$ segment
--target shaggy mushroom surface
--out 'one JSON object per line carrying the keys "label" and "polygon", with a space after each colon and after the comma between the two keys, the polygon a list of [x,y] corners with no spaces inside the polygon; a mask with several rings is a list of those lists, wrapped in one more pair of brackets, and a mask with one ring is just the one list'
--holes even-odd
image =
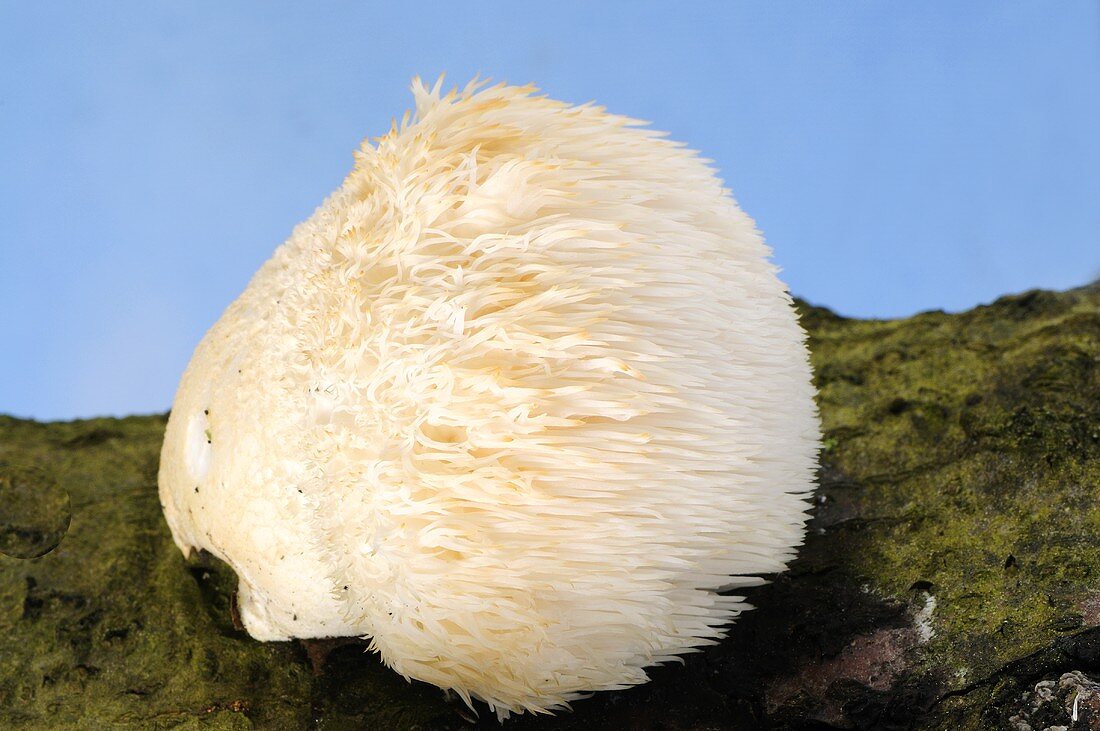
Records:
{"label": "shaggy mushroom surface", "polygon": [[589,691],[618,689],[647,681],[646,668],[715,642],[746,605],[736,591],[784,569],[801,540],[820,438],[804,332],[761,236],[709,167],[693,152],[628,118],[535,95],[533,88],[502,86],[441,94],[416,82],[416,113],[358,152],[349,177],[269,260],[201,342],[181,382],[167,427],[159,473],[161,499],[174,539],[185,554],[200,548],[227,562],[238,575],[240,615],[249,634],[260,640],[361,636],[398,672],[486,702],[499,713],[554,710]]}

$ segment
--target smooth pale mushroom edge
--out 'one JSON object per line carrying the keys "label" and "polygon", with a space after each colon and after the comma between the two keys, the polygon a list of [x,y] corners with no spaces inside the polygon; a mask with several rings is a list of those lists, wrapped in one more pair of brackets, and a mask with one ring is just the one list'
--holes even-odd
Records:
{"label": "smooth pale mushroom edge", "polygon": [[703,159],[633,119],[545,98],[530,87],[471,85],[445,94],[414,79],[415,110],[383,137],[362,144],[347,180],[279,248],[201,341],[181,381],[166,432],[159,476],[161,498],[174,540],[185,553],[202,549],[227,562],[238,574],[240,619],[255,639],[364,637],[396,672],[485,702],[498,714],[554,711],[587,693],[644,683],[647,668],[717,642],[747,605],[735,592],[785,568],[802,539],[820,436],[804,333],[760,233]]}

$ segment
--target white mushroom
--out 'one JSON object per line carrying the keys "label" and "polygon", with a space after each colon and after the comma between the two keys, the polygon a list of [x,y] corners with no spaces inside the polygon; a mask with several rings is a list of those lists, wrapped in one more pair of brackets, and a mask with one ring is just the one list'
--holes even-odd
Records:
{"label": "white mushroom", "polygon": [[584,693],[646,682],[646,668],[715,642],[747,604],[717,590],[759,585],[758,575],[782,571],[801,540],[820,436],[803,333],[761,236],[702,159],[635,120],[535,96],[531,87],[499,86],[442,94],[413,82],[417,113],[356,154],[354,169],[339,189],[280,247],[202,341],[183,377],[166,431],[159,480],[167,521],[181,550],[205,549],[229,563],[240,578],[239,606],[246,629],[259,640],[364,636],[395,671],[489,703],[498,713],[557,710]]}

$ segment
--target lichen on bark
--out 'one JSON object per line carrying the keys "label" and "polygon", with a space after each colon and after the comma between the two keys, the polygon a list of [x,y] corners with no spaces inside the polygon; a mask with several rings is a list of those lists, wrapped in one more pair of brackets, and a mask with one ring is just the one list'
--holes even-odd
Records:
{"label": "lichen on bark", "polygon": [[[820,307],[800,306],[813,354],[825,437],[820,487],[805,546],[789,571],[751,593],[755,610],[742,616],[723,643],[652,672],[653,682],[627,691],[597,694],[554,718],[517,717],[506,728],[997,728],[1040,715],[1035,694],[1069,676],[1085,688],[1100,669],[1100,286],[1062,293],[1030,292],[961,314],[925,313],[905,320],[867,321],[842,318]],[[315,675],[306,649],[295,643],[258,643],[234,627],[230,608],[234,576],[204,556],[186,561],[172,543],[160,511],[155,484],[163,416],[44,424],[0,416],[0,478],[31,474],[67,492],[73,518],[58,548],[37,559],[0,556],[0,728],[323,728],[469,728],[462,706],[428,685],[405,683],[356,643],[333,648]],[[1062,704],[1041,705],[1044,723],[1057,724]],[[482,711],[480,725],[496,727],[492,714]],[[1072,724],[1100,724],[1086,713]]]}

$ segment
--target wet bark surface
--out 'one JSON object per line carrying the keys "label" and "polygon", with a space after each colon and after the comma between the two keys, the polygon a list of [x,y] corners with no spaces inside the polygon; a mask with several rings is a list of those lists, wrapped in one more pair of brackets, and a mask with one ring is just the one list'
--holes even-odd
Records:
{"label": "wet bark surface", "polygon": [[[504,729],[844,729],[1100,729],[1100,288],[1094,286],[1063,293],[1029,292],[960,314],[930,313],[892,321],[850,320],[808,305],[800,306],[813,353],[825,438],[819,489],[805,544],[788,572],[749,592],[756,609],[741,616],[722,643],[654,670],[651,683],[625,691],[595,694],[555,717],[513,717]],[[0,416],[0,728],[425,729],[501,728],[492,713],[479,706],[480,718],[433,686],[407,682],[383,666],[360,642],[258,643],[233,624],[231,571],[205,556],[186,561],[171,542],[156,493],[157,458],[165,422],[163,415],[44,424]]]}

